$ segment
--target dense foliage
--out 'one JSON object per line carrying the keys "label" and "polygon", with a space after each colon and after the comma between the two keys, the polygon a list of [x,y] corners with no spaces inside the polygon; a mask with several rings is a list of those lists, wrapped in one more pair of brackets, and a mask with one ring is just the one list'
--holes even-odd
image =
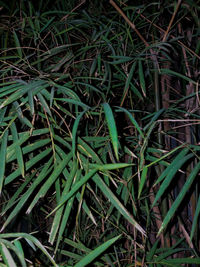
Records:
{"label": "dense foliage", "polygon": [[150,266],[197,266],[200,262],[199,218],[200,208],[199,180],[200,161],[199,144],[200,138],[199,123],[200,119],[199,104],[199,57],[200,43],[199,0],[157,1],[104,1],[68,1],[60,0],[34,1],[13,0],[0,2],[0,35],[1,41],[0,64],[0,183],[1,202],[0,266]]}

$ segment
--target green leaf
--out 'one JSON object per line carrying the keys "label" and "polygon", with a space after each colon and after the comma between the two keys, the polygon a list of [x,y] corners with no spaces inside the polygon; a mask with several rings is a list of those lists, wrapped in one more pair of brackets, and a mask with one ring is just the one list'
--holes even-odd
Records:
{"label": "green leaf", "polygon": [[16,112],[16,113],[19,119],[22,123],[23,124],[27,125],[30,129],[31,128],[33,127],[31,123],[24,115],[18,102],[16,101],[14,101],[13,104],[14,108],[15,106]]}
{"label": "green leaf", "polygon": [[174,215],[177,210],[178,207],[182,201],[184,197],[189,190],[189,189],[197,175],[199,171],[200,167],[200,162],[198,162],[187,179],[178,196],[172,205],[164,219],[162,224],[158,232],[157,236],[166,228],[169,222]]}
{"label": "green leaf", "polygon": [[5,262],[7,267],[17,267],[17,265],[16,265],[14,260],[12,256],[11,255],[11,254],[7,248],[4,244],[0,242],[1,249],[1,253],[3,257],[4,261]]}
{"label": "green leaf", "polygon": [[96,56],[93,60],[93,61],[90,68],[90,74],[88,75],[92,76],[96,69],[97,64],[97,60]]}
{"label": "green leaf", "polygon": [[161,240],[157,239],[156,242],[155,242],[150,250],[147,255],[147,261],[151,261],[153,258],[155,254],[157,248],[160,241]]}
{"label": "green leaf", "polygon": [[40,99],[40,102],[44,110],[51,116],[52,116],[50,109],[44,97],[41,93],[39,93],[37,94],[39,101]]}
{"label": "green leaf", "polygon": [[[45,139],[43,139],[36,141],[33,143],[31,143],[26,146],[22,148],[22,154],[25,155],[29,153],[34,151],[37,152],[36,150],[41,148],[45,146],[46,145],[51,142],[51,139],[49,138]],[[21,145],[21,143],[25,142],[22,139],[20,139],[21,141],[14,144],[8,147],[7,151],[7,155],[6,159],[7,163],[12,161],[16,159],[16,154],[13,153],[14,150],[15,152],[15,148],[17,145]],[[27,140],[29,136],[30,137],[29,135],[27,138]],[[11,148],[12,146],[12,150]]]}
{"label": "green leaf", "polygon": [[136,65],[136,60],[132,65],[129,73],[126,80],[125,87],[123,93],[122,99],[120,105],[121,106],[122,106],[126,97],[128,93],[128,91],[133,75]]}
{"label": "green leaf", "polygon": [[76,119],[73,126],[72,133],[72,148],[73,156],[75,159],[76,155],[76,138],[78,126],[80,121],[84,114],[85,114],[86,110],[82,112],[81,112],[77,118]]}
{"label": "green leaf", "polygon": [[[11,251],[14,252],[17,256],[20,262],[22,267],[26,267],[27,266],[25,260],[23,250],[21,246],[21,249],[18,241],[19,240],[14,240],[14,246],[13,243],[5,239],[0,239],[0,243],[4,244],[7,249],[8,249],[7,252],[9,252],[9,250],[13,250]],[[16,246],[15,244],[17,243],[18,245]],[[11,266],[9,265],[11,267],[13,266],[11,264]]]}
{"label": "green leaf", "polygon": [[[24,259],[24,254],[24,252],[20,241],[18,240],[14,240],[14,242],[13,242],[17,249],[19,250],[22,257],[20,258]],[[23,266],[27,266],[26,265],[25,259],[23,262],[24,263]]]}
{"label": "green leaf", "polygon": [[98,174],[96,174],[93,178],[94,181],[102,192],[110,201],[118,211],[122,214],[125,219],[129,221],[136,229],[144,235],[146,235],[146,234],[143,228],[137,223],[133,217],[128,211],[122,204],[119,200],[112,192],[109,188],[104,182]]}
{"label": "green leaf", "polygon": [[75,184],[68,193],[64,196],[63,197],[62,202],[47,216],[49,216],[56,211],[68,200],[80,189],[80,187],[84,185],[90,178],[94,176],[94,175],[97,171],[97,169],[95,169],[90,171],[83,177],[82,177],[80,181],[76,183]]}
{"label": "green leaf", "polygon": [[[84,140],[78,137],[78,149],[80,152],[88,157],[92,158],[93,160],[94,161],[98,163],[99,164],[103,164],[103,163],[95,151],[84,141],[87,137],[84,137]],[[90,141],[94,140],[95,144],[98,144],[99,143],[99,139],[100,138],[96,137],[93,139],[90,135],[87,141],[86,139],[86,141],[90,142]],[[107,139],[108,138],[103,138],[104,143]]]}
{"label": "green leaf", "polygon": [[75,197],[75,195],[71,197],[68,201],[66,206],[65,207],[63,206],[58,210],[57,211],[54,217],[55,219],[56,220],[57,220],[56,215],[56,214],[60,214],[62,211],[62,207],[64,210],[61,223],[60,222],[60,226],[57,240],[55,250],[55,254],[57,250],[58,250],[60,242],[63,238],[63,235],[66,229],[67,224],[68,220],[69,218],[70,220],[70,214],[72,210]]}
{"label": "green leaf", "polygon": [[[30,135],[28,132],[24,132],[26,133],[21,133],[19,138],[18,141],[15,142],[7,148],[7,150],[6,161],[8,162],[10,158],[13,158],[11,157],[16,156],[15,149],[16,151],[16,146],[20,146],[29,139]],[[13,140],[13,138],[11,135],[12,139],[10,140]]]}
{"label": "green leaf", "polygon": [[200,258],[174,258],[176,259],[171,259],[163,260],[159,263],[161,263],[165,266],[170,266],[172,267],[176,265],[174,264],[181,264],[181,266],[183,266],[182,264],[200,264]]}
{"label": "green leaf", "polygon": [[3,122],[5,114],[6,114],[7,108],[8,107],[4,107],[6,108],[0,109],[0,126],[2,122]]}
{"label": "green leaf", "polygon": [[28,100],[31,113],[32,117],[33,116],[35,112],[34,103],[33,95],[32,90],[29,90],[28,93]]}
{"label": "green leaf", "polygon": [[15,31],[13,31],[14,40],[15,42],[15,46],[17,50],[17,52],[20,58],[22,58],[23,57],[22,52],[21,46],[17,35]]}
{"label": "green leaf", "polygon": [[36,172],[37,171],[33,172],[29,177],[26,177],[24,182],[17,190],[9,200],[6,206],[2,210],[1,215],[4,216],[8,209],[10,209],[14,204],[15,206],[16,202],[20,200],[20,195],[21,197],[22,192],[33,178],[35,176]]}
{"label": "green leaf", "polygon": [[[185,145],[186,144],[183,144],[173,149],[161,157],[157,158],[152,156],[147,155],[146,158],[147,159],[151,161],[154,161],[145,166],[147,167],[151,167],[150,166],[154,165],[159,162],[160,163],[161,163],[165,166],[167,167],[171,164],[165,161],[161,161],[164,159],[168,157],[172,154],[174,153]],[[159,178],[156,182],[155,185],[157,184],[167,175],[165,174],[169,171],[166,169],[165,170],[162,174],[165,172],[167,172],[163,175],[162,176],[162,177],[160,180],[161,175]],[[154,151],[152,150],[152,152],[160,153],[162,152],[158,150]],[[150,150],[151,152],[151,149],[149,148],[147,148],[148,153]],[[159,179],[159,182],[158,181]]]}
{"label": "green leaf", "polygon": [[4,180],[5,171],[6,163],[6,152],[7,146],[8,132],[8,128],[3,134],[1,145],[0,152],[1,167],[0,168],[0,194],[1,194],[3,186]]}
{"label": "green leaf", "polygon": [[28,215],[29,214],[40,198],[45,196],[45,195],[49,189],[56,180],[66,166],[68,162],[69,162],[72,157],[72,153],[70,152],[67,156],[67,157],[62,160],[58,165],[59,166],[55,166],[55,170],[53,172],[40,189],[39,191],[32,202],[31,203],[27,211]]}
{"label": "green leaf", "polygon": [[145,98],[146,96],[146,88],[144,74],[142,63],[142,61],[140,60],[138,61],[139,69],[139,76],[140,84],[142,91],[142,92]]}
{"label": "green leaf", "polygon": [[118,149],[119,143],[118,139],[118,135],[115,121],[112,110],[111,109],[109,104],[108,103],[104,103],[103,106],[107,123],[111,140],[113,147],[115,155],[117,160],[119,160]]}
{"label": "green leaf", "polygon": [[[37,163],[43,160],[52,150],[51,148],[47,148],[47,149],[43,151],[31,159],[27,162],[25,164],[25,170],[27,171],[33,166]],[[19,167],[17,170],[13,172],[8,176],[5,179],[5,185],[10,183],[19,176],[20,176],[21,173]]]}
{"label": "green leaf", "polygon": [[20,98],[22,98],[24,94],[28,93],[28,91],[38,89],[38,88],[42,90],[43,89],[48,86],[49,86],[47,82],[42,80],[38,81],[35,81],[29,84],[25,84],[27,85],[22,84],[18,90],[12,94],[0,105],[0,109],[6,106],[11,103],[12,103]]}
{"label": "green leaf", "polygon": [[[58,267],[58,266],[55,262],[54,260],[43,245],[41,243],[38,239],[33,236],[29,234],[23,233],[10,233],[6,234],[0,234],[0,238],[2,239],[11,238],[23,238],[30,241],[36,246],[44,253],[54,266]],[[12,264],[11,266],[13,267]]]}
{"label": "green leaf", "polygon": [[[50,167],[53,160],[52,157],[48,162],[48,163],[44,165],[44,167],[40,173],[37,178],[28,189],[21,197],[19,201],[15,207],[11,212],[4,223],[1,229],[2,232],[8,224],[14,219],[24,206],[27,202],[27,201],[35,189],[43,180],[49,173],[52,169],[51,167]],[[10,208],[11,203],[9,201],[8,206],[7,205],[4,212],[9,208]],[[25,183],[26,185],[26,180]]]}
{"label": "green leaf", "polygon": [[171,255],[176,254],[179,252],[185,251],[185,248],[176,248],[170,247],[167,251],[162,253],[163,254],[158,255],[157,257],[157,254],[155,258],[154,256],[154,261],[157,262],[162,262],[162,260],[167,258]]}
{"label": "green leaf", "polygon": [[65,98],[53,98],[56,100],[63,101],[68,103],[73,104],[77,106],[81,106],[84,110],[88,110],[90,107],[87,105],[79,101],[73,99]]}
{"label": "green leaf", "polygon": [[188,148],[185,148],[179,153],[173,161],[166,169],[166,170],[161,173],[161,175],[156,183],[156,184],[161,181],[166,174],[166,176],[159,189],[155,197],[152,207],[155,205],[159,198],[163,195],[165,191],[169,186],[171,182],[175,175],[179,170],[184,163],[194,155],[192,154],[190,154],[184,157],[183,156],[188,152]]}
{"label": "green leaf", "polygon": [[147,175],[148,168],[145,166],[142,171],[141,178],[139,185],[138,196],[139,199],[140,197],[141,193],[145,183]]}
{"label": "green leaf", "polygon": [[109,62],[109,63],[114,65],[119,64],[125,63],[133,60],[133,58],[128,56],[120,56],[116,55],[118,56],[108,56],[111,58],[116,59],[111,62]]}
{"label": "green leaf", "polygon": [[199,195],[198,201],[196,205],[195,215],[194,216],[193,220],[192,227],[190,235],[190,239],[192,240],[193,239],[196,227],[198,227],[198,220],[200,212],[200,197]]}
{"label": "green leaf", "polygon": [[182,79],[192,83],[196,85],[198,84],[190,78],[182,74],[176,72],[167,68],[163,68],[165,69],[160,69],[160,74],[165,74],[181,78]]}
{"label": "green leaf", "polygon": [[[69,214],[71,210],[72,205],[69,205],[69,202],[64,212],[64,218],[63,215],[64,206],[57,210],[54,216],[53,222],[52,224],[51,231],[49,237],[49,241],[52,245],[54,243],[58,229],[59,231],[59,236],[58,239],[61,237],[66,226],[66,224],[64,225],[63,229],[61,229],[64,222],[65,221],[67,222]],[[61,195],[61,197],[58,203],[58,204],[62,203],[65,197],[65,196],[69,191],[72,184],[73,180],[76,176],[77,169],[77,165],[74,161],[70,174],[69,175],[66,169],[63,170],[63,175],[65,176],[66,180],[63,191]],[[64,157],[66,157],[64,152],[63,151]],[[58,149],[56,145],[56,147],[56,152]],[[62,223],[61,224],[61,219],[62,219]],[[60,227],[60,231],[59,229],[59,225]],[[60,240],[56,243],[60,242]],[[60,161],[62,160],[60,159],[59,159]],[[73,199],[72,202],[73,204]]]}
{"label": "green leaf", "polygon": [[134,165],[135,164],[123,163],[115,163],[113,164],[101,164],[103,165],[97,164],[90,164],[91,168],[94,168],[101,171],[108,170],[113,170],[123,168],[129,167]]}
{"label": "green leaf", "polygon": [[56,17],[52,17],[52,18],[48,20],[46,24],[44,25],[40,31],[41,34],[47,27],[48,29],[48,27],[52,22],[55,18]]}
{"label": "green leaf", "polygon": [[[22,150],[20,146],[21,145],[16,144],[15,149],[15,153],[19,167],[19,168],[21,172],[23,178],[25,175],[25,170],[23,157]],[[18,140],[18,135],[16,126],[14,122],[13,122],[10,127],[13,139],[13,143],[18,142],[19,138]]]}
{"label": "green leaf", "polygon": [[128,116],[133,125],[134,125],[141,136],[143,139],[144,137],[144,135],[139,125],[135,119],[134,118],[132,114],[126,109],[122,107],[117,107],[118,109],[126,113]]}
{"label": "green leaf", "polygon": [[114,243],[122,236],[120,235],[117,236],[107,241],[89,253],[89,254],[82,258],[79,262],[74,265],[74,267],[83,267],[89,264],[90,263],[100,255],[108,248]]}

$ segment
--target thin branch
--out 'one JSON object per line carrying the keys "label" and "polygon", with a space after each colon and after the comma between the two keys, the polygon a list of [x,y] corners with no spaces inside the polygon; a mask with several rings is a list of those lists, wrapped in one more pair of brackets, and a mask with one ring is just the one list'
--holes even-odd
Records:
{"label": "thin branch", "polygon": [[124,13],[117,5],[113,0],[110,0],[110,3],[117,11],[125,20],[129,25],[136,33],[141,40],[142,40],[146,47],[150,46],[149,45],[148,43],[144,38],[139,32],[136,27],[134,23],[129,20],[129,19]]}

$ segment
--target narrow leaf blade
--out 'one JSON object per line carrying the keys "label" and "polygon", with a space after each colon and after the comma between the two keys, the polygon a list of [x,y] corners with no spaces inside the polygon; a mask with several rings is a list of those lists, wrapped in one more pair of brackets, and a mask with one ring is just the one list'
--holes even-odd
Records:
{"label": "narrow leaf blade", "polygon": [[111,239],[107,241],[95,249],[91,251],[88,255],[81,259],[78,263],[73,266],[75,267],[83,267],[89,264],[90,263],[96,258],[103,252],[119,239],[121,236],[122,235],[118,235],[118,236]]}
{"label": "narrow leaf blade", "polygon": [[109,130],[110,135],[112,144],[113,146],[114,152],[117,160],[119,160],[118,149],[119,143],[118,139],[118,135],[115,120],[113,114],[113,113],[109,104],[108,103],[104,103],[103,106],[107,123]]}

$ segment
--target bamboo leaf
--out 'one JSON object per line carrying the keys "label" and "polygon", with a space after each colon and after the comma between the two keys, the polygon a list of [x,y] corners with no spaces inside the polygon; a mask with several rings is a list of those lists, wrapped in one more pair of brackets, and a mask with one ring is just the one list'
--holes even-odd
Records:
{"label": "bamboo leaf", "polygon": [[41,81],[35,81],[29,84],[25,85],[21,85],[20,89],[17,90],[12,94],[0,105],[0,109],[6,106],[11,103],[12,103],[20,98],[22,98],[24,94],[28,93],[28,91],[38,88],[42,90],[44,88],[48,86],[48,83],[44,82],[46,81],[39,80]]}
{"label": "bamboo leaf", "polygon": [[167,68],[163,68],[165,69],[160,69],[160,73],[163,74],[165,74],[178,77],[182,79],[192,83],[196,85],[198,84],[195,82],[195,81],[188,77],[182,74],[176,72]]}
{"label": "bamboo leaf", "polygon": [[28,100],[30,108],[31,113],[33,116],[35,112],[34,103],[32,90],[29,90],[28,93]]}
{"label": "bamboo leaf", "polygon": [[77,241],[79,242],[75,242],[70,239],[66,238],[65,237],[64,241],[66,244],[79,250],[83,251],[87,253],[91,252],[91,249],[88,248],[80,242],[80,240]]}
{"label": "bamboo leaf", "polygon": [[73,104],[77,106],[81,106],[84,110],[88,110],[90,107],[87,105],[79,101],[73,99],[67,98],[53,98],[56,100],[63,101],[68,103]]}
{"label": "bamboo leaf", "polygon": [[153,258],[157,248],[160,241],[161,240],[157,239],[156,242],[155,242],[147,255],[147,261],[151,261]]}
{"label": "bamboo leaf", "polygon": [[128,56],[117,56],[119,55],[115,56],[114,55],[109,57],[115,59],[111,62],[108,63],[115,65],[125,63],[130,61],[134,59],[133,58]]}
{"label": "bamboo leaf", "polygon": [[[21,145],[16,145],[15,148],[15,153],[19,167],[19,168],[21,172],[23,178],[25,175],[25,170],[23,157],[22,150],[20,146]],[[13,143],[18,142],[19,138],[18,140],[18,135],[16,126],[14,122],[13,122],[10,127],[13,139]]]}
{"label": "bamboo leaf", "polygon": [[[44,139],[37,141],[36,141],[33,143],[31,143],[26,146],[22,148],[22,154],[25,155],[29,153],[35,151],[35,153],[37,149],[39,149],[44,146],[51,142],[51,139],[49,138],[45,139]],[[13,153],[14,150],[15,152],[15,148],[17,145],[21,145],[24,141],[20,139],[18,139],[22,141],[19,141],[8,147],[7,151],[7,155],[6,159],[7,163],[12,161],[16,159],[16,154]],[[27,138],[28,139],[29,135]],[[12,150],[11,148],[12,146]]]}
{"label": "bamboo leaf", "polygon": [[6,154],[7,144],[8,134],[8,130],[6,130],[3,135],[1,144],[0,153],[1,166],[0,169],[0,196],[2,191],[4,180],[5,171],[6,161]]}
{"label": "bamboo leaf", "polygon": [[[47,149],[43,151],[33,158],[29,160],[29,161],[25,163],[25,170],[27,171],[33,166],[37,163],[44,159],[52,150],[51,148],[47,148]],[[20,176],[21,173],[19,167],[17,170],[13,172],[8,176],[5,179],[5,185],[10,183],[19,176]]]}
{"label": "bamboo leaf", "polygon": [[64,196],[62,202],[47,216],[49,216],[56,211],[68,200],[80,189],[80,187],[84,185],[90,178],[94,176],[94,175],[97,171],[97,169],[95,169],[90,171],[85,175],[85,176],[81,178],[81,180],[74,185],[69,192],[70,193],[68,193]]}
{"label": "bamboo leaf", "polygon": [[172,205],[164,219],[162,224],[157,235],[158,236],[167,226],[169,222],[174,215],[177,210],[178,207],[182,201],[185,195],[188,191],[197,175],[199,171],[200,167],[200,162],[198,162],[187,179],[185,183],[178,196]]}
{"label": "bamboo leaf", "polygon": [[72,157],[72,153],[69,153],[66,158],[63,159],[58,165],[53,172],[40,189],[39,191],[32,202],[27,210],[27,214],[29,214],[40,198],[45,196],[45,195],[49,189],[56,180],[66,166],[69,161]]}
{"label": "bamboo leaf", "polygon": [[171,255],[175,254],[182,251],[186,251],[185,250],[184,248],[172,248],[168,249],[165,253],[164,251],[161,255],[156,256],[154,259],[155,262],[162,262],[162,260],[167,258]]}
{"label": "bamboo leaf", "polygon": [[[21,197],[18,203],[15,207],[11,212],[4,223],[1,229],[1,233],[5,228],[16,216],[19,213],[26,203],[26,202],[29,198],[35,189],[43,180],[50,172],[53,169],[51,168],[50,168],[52,161],[52,157],[47,164],[44,167],[40,173],[37,178],[29,188]],[[4,212],[9,208],[10,208],[11,204],[12,203],[8,203],[8,207],[7,205]],[[26,185],[26,182],[25,183]]]}
{"label": "bamboo leaf", "polygon": [[10,241],[4,240],[3,242],[6,246],[9,249],[13,250],[13,251],[17,256],[20,262],[22,267],[26,267],[27,266],[25,260],[23,250],[21,245],[19,241],[18,240],[14,240],[14,246]]}
{"label": "bamboo leaf", "polygon": [[13,33],[15,44],[17,51],[18,54],[20,58],[24,57],[22,55],[22,51],[20,43],[17,35],[15,31],[13,31]]}
{"label": "bamboo leaf", "polygon": [[43,245],[41,243],[38,239],[33,236],[29,234],[23,233],[10,233],[6,234],[0,234],[0,238],[4,239],[9,238],[23,238],[30,241],[42,251],[47,257],[49,259],[53,265],[54,266],[58,267],[58,265],[56,264],[54,260]]}
{"label": "bamboo leaf", "polygon": [[103,106],[107,123],[109,130],[109,132],[110,136],[114,151],[115,155],[117,160],[119,160],[118,149],[119,145],[118,136],[116,125],[112,110],[111,109],[109,104],[108,103],[104,103]]}
{"label": "bamboo leaf", "polygon": [[23,124],[27,125],[30,129],[31,128],[33,127],[30,121],[24,116],[20,106],[18,102],[16,101],[14,101],[13,104],[14,108],[15,107],[17,115],[19,119],[22,123]]}
{"label": "bamboo leaf", "polygon": [[18,240],[14,240],[14,242],[13,242],[16,247],[20,252],[21,257],[23,261],[23,266],[26,266],[26,263],[24,259],[24,252],[20,241]]}
{"label": "bamboo leaf", "polygon": [[183,266],[182,264],[200,264],[200,258],[174,258],[176,259],[172,259],[162,260],[160,263],[165,266],[172,266],[170,267],[177,266],[174,264],[181,264],[181,266]]}
{"label": "bamboo leaf", "polygon": [[92,76],[96,69],[97,63],[97,58],[95,57],[91,65],[90,70],[90,74],[88,75]]}
{"label": "bamboo leaf", "polygon": [[144,96],[145,98],[146,96],[146,86],[145,82],[144,73],[143,69],[142,62],[141,60],[138,61],[139,69],[139,76],[140,84],[142,91],[142,92]]}
{"label": "bamboo leaf", "polygon": [[183,158],[182,155],[186,154],[188,150],[189,149],[184,149],[184,150],[179,153],[179,154],[171,164],[171,165],[166,168],[166,169],[161,175],[158,180],[162,180],[160,179],[165,175],[167,176],[161,185],[155,197],[152,207],[153,207],[158,200],[163,194],[168,187],[175,175],[184,163],[194,155],[192,154],[190,154],[186,156]]}
{"label": "bamboo leaf", "polygon": [[92,251],[87,255],[81,259],[78,263],[73,266],[75,267],[83,267],[89,264],[90,263],[100,255],[108,248],[114,243],[122,236],[120,235],[117,236],[107,241]]}
{"label": "bamboo leaf", "polygon": [[107,185],[106,185],[98,174],[96,174],[93,178],[94,181],[102,192],[110,201],[115,207],[123,216],[126,220],[127,220],[140,232],[144,235],[146,235],[145,231],[144,230],[135,220],[132,216],[122,204],[119,200],[112,192]]}
{"label": "bamboo leaf", "polygon": [[198,227],[198,220],[200,212],[200,197],[199,195],[198,201],[196,205],[196,208],[194,217],[192,225],[191,234],[190,232],[190,237],[191,241],[193,239],[196,227]]}
{"label": "bamboo leaf", "polygon": [[129,73],[126,80],[125,87],[123,93],[122,99],[120,105],[121,106],[122,106],[127,95],[128,91],[133,75],[136,65],[136,60],[132,65]]}
{"label": "bamboo leaf", "polygon": [[[90,157],[96,162],[99,164],[103,164],[103,163],[95,151],[84,141],[85,139],[84,140],[79,137],[78,138],[78,150],[82,153],[88,157]],[[90,141],[94,140],[95,143],[98,143],[99,139],[98,138],[92,139],[92,136],[91,138],[90,136],[88,141]],[[105,137],[103,140],[106,141]]]}
{"label": "bamboo leaf", "polygon": [[76,138],[78,126],[80,121],[84,114],[85,114],[86,110],[82,112],[81,112],[77,118],[76,119],[73,126],[72,133],[72,148],[73,156],[75,159],[76,155]]}
{"label": "bamboo leaf", "polygon": [[143,139],[144,137],[144,135],[139,125],[135,119],[134,118],[132,114],[126,109],[122,107],[117,107],[118,109],[126,113],[128,116],[133,125],[134,125],[141,136]]}
{"label": "bamboo leaf", "polygon": [[[15,239],[13,243],[5,239],[0,239],[0,243],[2,243],[6,248],[8,253],[8,255],[10,251],[8,250],[12,250],[12,252],[14,252],[17,256],[20,262],[22,267],[26,267],[27,266],[25,260],[23,250],[19,241]],[[9,267],[12,267],[12,265],[10,266],[9,264]],[[14,242],[14,246],[13,244]],[[16,245],[17,243],[17,247]],[[13,253],[12,254],[13,256]]]}
{"label": "bamboo leaf", "polygon": [[0,109],[0,127],[2,122],[3,122],[5,114],[6,114],[7,108],[8,107],[4,107],[6,108]]}
{"label": "bamboo leaf", "polygon": [[147,174],[148,168],[145,166],[142,171],[141,178],[139,185],[138,196],[139,199],[141,194],[141,193],[145,183],[147,176]]}
{"label": "bamboo leaf", "polygon": [[44,110],[51,116],[52,116],[50,109],[45,99],[41,93],[39,93],[37,94],[39,101],[40,99],[40,102]]}
{"label": "bamboo leaf", "polygon": [[[17,145],[18,146],[20,146],[29,139],[30,135],[27,131],[26,133],[22,133],[18,139],[18,140],[12,143],[12,145],[10,145],[7,149],[6,161],[9,162],[10,158],[15,157],[16,159],[16,153],[15,153]],[[13,141],[13,135],[11,140]]]}
{"label": "bamboo leaf", "polygon": [[[72,205],[69,205],[69,203],[68,203],[68,207],[65,208],[65,212],[64,210],[64,206],[57,210],[54,216],[54,217],[49,238],[49,242],[52,244],[54,243],[56,236],[56,235],[58,231],[59,230],[59,233],[58,240],[62,236],[64,229],[61,230],[63,222],[66,221],[67,224],[68,217],[71,210]],[[69,175],[67,174],[67,170],[65,169],[63,170],[63,174],[67,179],[60,199],[58,203],[59,204],[63,202],[65,196],[69,191],[74,178],[75,178],[77,170],[77,164],[74,163],[71,171]],[[63,228],[65,228],[66,224],[65,224]],[[63,215],[63,210],[64,212],[64,218]],[[57,150],[58,150],[57,146],[56,149]],[[60,240],[56,242],[58,243]],[[59,228],[59,227],[60,225],[60,231]],[[73,204],[73,199],[72,202]],[[63,220],[62,218],[63,216]],[[62,219],[62,223],[61,221]]]}
{"label": "bamboo leaf", "polygon": [[12,256],[11,255],[11,254],[7,248],[3,243],[0,243],[1,247],[1,251],[4,261],[5,262],[7,267],[11,267],[11,266],[13,267],[17,267],[17,265],[16,265],[14,260]]}
{"label": "bamboo leaf", "polygon": [[36,173],[36,172],[37,171],[33,172],[30,176],[25,178],[25,182],[20,186],[14,194],[9,200],[9,201],[5,207],[5,208],[2,209],[1,215],[3,216],[7,211],[9,209],[14,205],[16,204],[16,203],[20,198],[20,196],[25,187],[27,186],[32,179]]}
{"label": "bamboo leaf", "polygon": [[[95,225],[97,226],[97,223],[91,211],[91,210],[87,204],[87,203],[84,199],[82,205],[83,209],[88,216],[94,224]],[[80,202],[81,198],[81,194],[78,192],[76,195],[77,200]]]}
{"label": "bamboo leaf", "polygon": [[94,168],[101,171],[109,170],[113,170],[123,168],[129,167],[134,165],[135,164],[123,163],[116,163],[114,164],[101,164],[103,165],[97,164],[90,164],[91,168]]}

